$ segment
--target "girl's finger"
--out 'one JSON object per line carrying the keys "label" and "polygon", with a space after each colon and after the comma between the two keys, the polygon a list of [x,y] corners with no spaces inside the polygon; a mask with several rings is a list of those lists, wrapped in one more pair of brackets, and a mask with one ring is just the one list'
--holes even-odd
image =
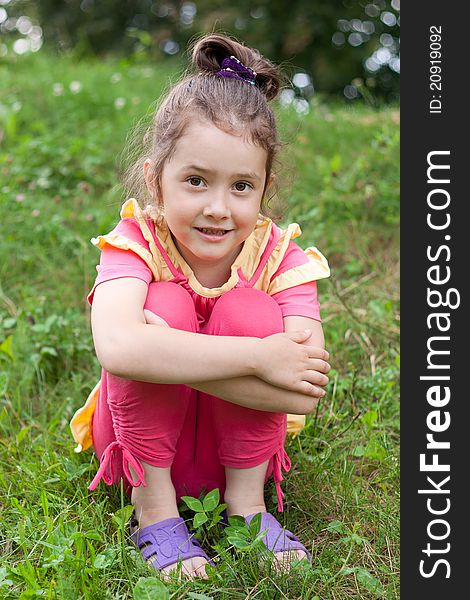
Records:
{"label": "girl's finger", "polygon": [[169,327],[168,323],[163,319],[147,309],[144,309],[144,316],[147,324],[157,325],[162,326]]}
{"label": "girl's finger", "polygon": [[309,346],[305,346],[308,350],[308,354],[310,358],[318,359],[326,361],[328,361],[329,357],[329,353],[324,349],[319,347]]}
{"label": "girl's finger", "polygon": [[318,359],[311,359],[311,369],[322,373],[328,373],[331,369],[330,365],[326,361]]}
{"label": "girl's finger", "polygon": [[327,385],[329,383],[329,379],[327,376],[320,372],[315,370],[311,370],[313,371],[308,372],[307,379],[310,383],[318,385],[323,387]]}
{"label": "girl's finger", "polygon": [[298,391],[306,395],[318,398],[321,398],[327,394],[322,388],[307,381],[300,382]]}

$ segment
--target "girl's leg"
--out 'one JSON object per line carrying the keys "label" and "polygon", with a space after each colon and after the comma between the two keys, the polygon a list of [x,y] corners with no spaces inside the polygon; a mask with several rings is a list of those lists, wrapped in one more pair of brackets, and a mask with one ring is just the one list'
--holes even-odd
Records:
{"label": "girl's leg", "polygon": [[[278,502],[278,510],[282,511],[282,501],[283,495],[280,485],[282,478],[281,467],[288,471],[290,467],[290,461],[284,449],[286,430],[286,415],[282,413],[272,413],[249,409],[209,396],[212,403],[213,422],[220,461],[225,466],[226,484],[224,499],[228,506],[227,510],[228,514],[240,514],[245,517],[261,512],[266,512],[264,497],[264,484],[272,473],[276,484]],[[284,331],[281,311],[276,302],[265,293],[249,288],[237,288],[221,297],[214,308],[206,333],[218,335],[231,335],[263,337]],[[304,550],[290,550],[275,552],[279,570],[289,570],[292,559],[302,559],[308,556]]]}
{"label": "girl's leg", "polygon": [[[274,473],[281,509],[282,507],[282,493],[280,489],[281,474],[280,469],[282,462],[288,468],[284,447],[286,424],[286,415],[282,413],[273,413],[255,410],[239,406],[205,394],[200,394],[206,403],[211,402],[212,419],[220,462],[224,465],[226,478],[225,500],[229,505],[229,514],[234,513],[247,515],[256,512],[265,511],[263,490],[265,481]],[[230,335],[264,337],[283,331],[282,313],[277,303],[265,293],[251,288],[236,288],[219,299],[213,310],[211,318],[203,332],[215,335]]]}
{"label": "girl's leg", "polygon": [[[116,484],[123,478],[126,491],[130,496],[141,527],[178,515],[175,492],[171,477],[171,466],[173,462],[179,437],[184,425],[189,405],[196,394],[184,386],[164,386],[120,379],[103,371],[100,397],[93,420],[93,441],[96,454],[100,457],[103,476],[108,484]],[[96,478],[91,487],[97,484]]]}
{"label": "girl's leg", "polygon": [[[102,476],[107,483],[117,483],[123,476],[135,508],[135,512],[141,529],[169,518],[179,516],[175,491],[171,477],[171,468],[190,405],[194,403],[196,393],[185,385],[161,385],[123,379],[103,371],[100,399],[93,419],[93,434],[95,451],[101,459],[100,470],[91,487],[95,487]],[[150,285],[145,308],[157,315],[169,326],[189,331],[197,331],[199,326],[191,296],[178,284],[160,282]],[[184,561],[182,566],[188,574],[204,574],[197,571],[207,562],[202,556]],[[193,456],[191,440],[187,440],[182,450]],[[186,427],[190,433],[194,431],[194,427]],[[163,355],[154,360],[166,360]],[[164,572],[171,570],[169,565]]]}
{"label": "girl's leg", "polygon": [[256,466],[249,468],[239,468],[225,467],[226,477],[226,484],[225,501],[228,505],[227,510],[227,515],[241,515],[245,517],[254,514],[261,512],[266,512],[266,507],[264,499],[264,486],[269,460],[267,460]]}
{"label": "girl's leg", "polygon": [[[95,450],[99,456],[105,455],[110,446],[114,446],[108,454],[108,469],[102,469],[105,481],[111,477],[115,484],[119,479],[118,475],[124,474],[127,484],[140,485],[144,479],[141,475],[138,463],[142,461],[160,468],[171,467],[190,402],[195,392],[186,386],[155,384],[124,379],[105,372],[102,380],[100,397],[93,421],[93,439]],[[192,300],[188,293],[179,285],[167,282],[150,284],[145,307],[158,316],[171,327],[189,331],[198,331],[198,324]],[[119,473],[111,468],[120,464],[125,468]],[[129,464],[134,472],[134,477],[128,468]],[[130,456],[138,460],[126,461]],[[164,355],[154,360],[165,360]],[[124,460],[116,460],[116,455]]]}

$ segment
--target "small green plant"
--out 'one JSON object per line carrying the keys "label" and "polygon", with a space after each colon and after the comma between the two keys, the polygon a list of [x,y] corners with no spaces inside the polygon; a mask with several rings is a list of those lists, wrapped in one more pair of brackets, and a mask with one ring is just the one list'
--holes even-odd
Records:
{"label": "small green plant", "polygon": [[220,491],[216,488],[201,499],[183,495],[182,499],[190,510],[194,511],[195,515],[190,526],[198,538],[205,540],[211,539],[216,542],[215,546],[219,549],[233,547],[238,550],[246,551],[265,548],[262,539],[267,531],[260,531],[261,523],[261,513],[256,514],[248,525],[241,515],[232,515],[227,517],[228,525],[222,528],[216,526],[223,520],[221,513],[227,508],[227,504],[220,502]]}
{"label": "small green plant", "polygon": [[262,541],[266,531],[260,531],[261,521],[261,513],[257,513],[248,525],[242,516],[236,515],[228,517],[229,525],[224,531],[225,538],[229,544],[239,550],[244,551],[255,549],[262,549],[265,547]]}
{"label": "small green plant", "polygon": [[136,600],[169,600],[169,591],[161,580],[155,577],[140,577],[134,588],[133,599]]}
{"label": "small green plant", "polygon": [[[218,487],[206,494],[202,500],[189,496],[182,496],[182,499],[188,508],[195,513],[193,518],[192,527],[198,536],[202,533],[208,535],[223,519],[221,514],[228,506],[224,503],[219,504],[220,500],[220,493]],[[204,526],[204,531],[201,527]]]}

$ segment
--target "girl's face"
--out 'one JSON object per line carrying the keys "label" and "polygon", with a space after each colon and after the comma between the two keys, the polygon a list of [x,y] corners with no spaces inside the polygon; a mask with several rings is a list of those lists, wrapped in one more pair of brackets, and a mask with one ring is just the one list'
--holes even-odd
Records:
{"label": "girl's face", "polygon": [[223,271],[227,271],[239,253],[245,240],[252,232],[256,224],[265,186],[267,153],[264,149],[256,146],[241,137],[224,132],[209,122],[195,121],[187,127],[182,137],[178,140],[174,153],[163,168],[160,185],[165,218],[180,253],[193,270],[219,266]]}

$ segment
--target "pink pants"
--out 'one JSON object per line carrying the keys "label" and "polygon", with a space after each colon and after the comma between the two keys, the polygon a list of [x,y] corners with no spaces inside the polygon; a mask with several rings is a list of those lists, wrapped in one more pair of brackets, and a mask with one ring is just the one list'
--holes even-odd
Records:
{"label": "pink pants", "polygon": [[[272,474],[277,488],[278,510],[282,513],[281,467],[288,471],[291,463],[284,449],[286,430],[286,414],[249,409],[197,391],[184,385],[168,384],[154,384],[124,379],[102,371],[101,391],[93,419],[93,444],[101,463],[99,470],[89,489],[94,489],[102,477],[108,485],[117,483],[123,478],[128,493],[131,486],[146,485],[141,460],[156,467],[171,467],[171,475],[178,501],[182,495],[199,496],[200,492],[219,488],[222,498],[225,490],[225,467],[250,468],[269,460],[266,482]],[[251,288],[235,288],[220,297],[215,304],[209,319],[200,326],[191,296],[182,286],[171,282],[150,283],[145,307],[166,321],[170,327],[201,334],[264,337],[284,331],[281,311],[277,303],[265,293]],[[137,479],[133,480],[129,464],[137,474]],[[156,361],[166,359],[163,355],[154,357]]]}

